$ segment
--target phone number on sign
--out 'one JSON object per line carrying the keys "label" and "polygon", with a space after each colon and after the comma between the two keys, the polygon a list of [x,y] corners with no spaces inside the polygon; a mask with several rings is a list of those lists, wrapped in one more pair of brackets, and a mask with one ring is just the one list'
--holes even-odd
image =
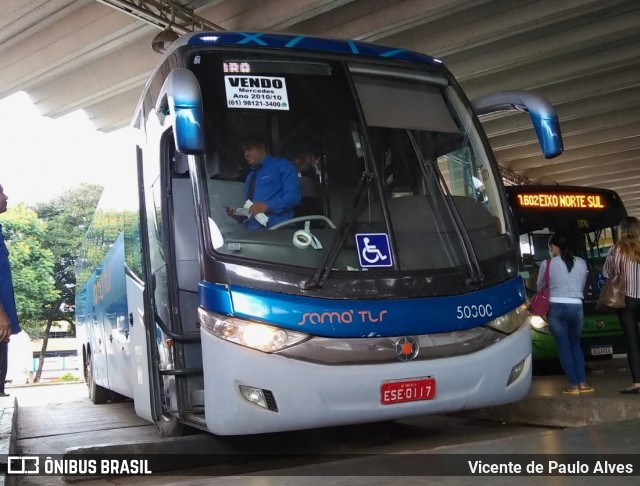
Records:
{"label": "phone number on sign", "polygon": [[287,104],[282,102],[276,101],[249,100],[248,100],[228,100],[228,107],[263,107],[286,108]]}

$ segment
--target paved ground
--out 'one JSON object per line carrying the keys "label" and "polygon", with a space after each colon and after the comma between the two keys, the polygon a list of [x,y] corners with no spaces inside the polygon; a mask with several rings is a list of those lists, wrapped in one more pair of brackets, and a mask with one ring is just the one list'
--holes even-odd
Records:
{"label": "paved ground", "polygon": [[[640,395],[620,395],[619,390],[631,382],[625,359],[593,364],[587,379],[597,389],[594,393],[576,396],[562,395],[565,380],[562,375],[535,376],[529,397],[515,404],[460,414],[459,430],[462,435],[476,427],[477,433],[467,445],[455,440],[455,425],[451,431],[453,421],[442,417],[417,418],[415,424],[385,426],[378,424],[336,430],[333,444],[345,446],[339,453],[359,452],[365,445],[372,452],[366,457],[354,457],[301,465],[283,464],[281,469],[271,463],[268,477],[241,474],[246,471],[260,471],[260,464],[204,472],[202,477],[193,477],[193,470],[186,471],[187,477],[126,478],[122,477],[89,481],[86,485],[127,484],[179,484],[256,485],[287,484],[316,485],[323,476],[333,476],[331,483],[373,486],[379,484],[426,484],[471,484],[490,479],[491,484],[513,484],[513,476],[508,483],[501,477],[460,477],[455,481],[449,476],[423,476],[429,473],[424,467],[439,468],[458,455],[492,454],[496,457],[511,457],[515,454],[568,454],[584,460],[585,454],[605,454],[611,460],[625,459],[621,454],[631,454],[634,461],[640,461]],[[13,431],[20,436],[15,445],[28,452],[48,454],[63,453],[68,447],[100,444],[104,450],[126,438],[126,433],[144,451],[158,444],[155,428],[133,415],[130,403],[109,404],[107,408],[87,404],[85,384],[38,386],[9,389],[13,396],[0,399],[0,424],[7,428],[15,418],[13,404],[16,396],[19,405],[20,423]],[[407,440],[405,452],[399,456],[390,446],[398,439],[388,430],[411,432],[417,423],[431,431],[433,442]],[[185,442],[169,443],[175,453],[219,451],[222,444],[225,448],[231,443],[193,437]],[[597,484],[592,476],[580,476],[584,481],[571,475],[520,478],[528,484]],[[640,467],[638,462],[634,476],[607,476],[607,484],[637,484]],[[493,432],[504,430],[488,441],[482,439],[490,436],[473,420],[496,421]],[[23,485],[63,484],[59,479],[35,477],[19,483]],[[316,433],[299,434],[292,439],[302,448],[320,436]],[[528,424],[570,428],[553,430],[522,429],[504,424]],[[46,431],[42,430],[42,419],[52,425]],[[464,474],[468,466],[464,460],[459,466]],[[406,471],[414,471],[415,477],[406,476]],[[442,459],[433,459],[434,455],[442,455]],[[348,475],[354,480],[345,482]]]}
{"label": "paved ground", "polygon": [[640,395],[620,395],[620,389],[631,385],[631,378],[628,370],[626,357],[607,361],[588,362],[589,371],[587,376],[588,382],[596,389],[592,393],[575,396],[562,394],[562,390],[567,384],[564,375],[534,376],[530,392],[524,400],[516,403],[498,407],[492,407],[469,413],[479,418],[492,419],[516,423],[561,427],[574,427],[631,420],[640,418]]}

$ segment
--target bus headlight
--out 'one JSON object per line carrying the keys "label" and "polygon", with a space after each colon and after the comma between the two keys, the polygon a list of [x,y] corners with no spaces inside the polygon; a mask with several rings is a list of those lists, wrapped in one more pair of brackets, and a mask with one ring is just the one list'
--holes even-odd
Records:
{"label": "bus headlight", "polygon": [[219,315],[199,308],[200,323],[203,329],[216,337],[257,350],[269,353],[276,352],[299,343],[309,338],[307,334],[237,318]]}
{"label": "bus headlight", "polygon": [[550,331],[548,324],[543,317],[537,316],[530,316],[529,321],[530,327],[538,331],[542,332],[549,333]]}
{"label": "bus headlight", "polygon": [[525,322],[528,317],[527,305],[523,304],[512,311],[486,323],[486,326],[506,334],[511,334],[520,328]]}

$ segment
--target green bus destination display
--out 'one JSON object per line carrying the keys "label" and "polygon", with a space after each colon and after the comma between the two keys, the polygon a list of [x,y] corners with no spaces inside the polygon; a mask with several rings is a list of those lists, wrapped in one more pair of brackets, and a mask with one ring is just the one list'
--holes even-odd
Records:
{"label": "green bus destination display", "polygon": [[599,210],[606,209],[605,199],[600,195],[593,194],[567,193],[548,193],[538,192],[540,193],[521,194],[517,194],[517,200],[520,207],[525,208],[549,208],[560,209],[564,208],[569,209],[590,209]]}

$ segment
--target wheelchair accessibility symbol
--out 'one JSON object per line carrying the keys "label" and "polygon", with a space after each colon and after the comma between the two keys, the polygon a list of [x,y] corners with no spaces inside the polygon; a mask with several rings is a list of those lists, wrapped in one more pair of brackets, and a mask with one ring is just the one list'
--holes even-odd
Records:
{"label": "wheelchair accessibility symbol", "polygon": [[389,242],[388,235],[383,233],[368,233],[366,234],[356,234],[356,241],[360,265],[364,268],[377,267],[389,267],[393,266]]}

